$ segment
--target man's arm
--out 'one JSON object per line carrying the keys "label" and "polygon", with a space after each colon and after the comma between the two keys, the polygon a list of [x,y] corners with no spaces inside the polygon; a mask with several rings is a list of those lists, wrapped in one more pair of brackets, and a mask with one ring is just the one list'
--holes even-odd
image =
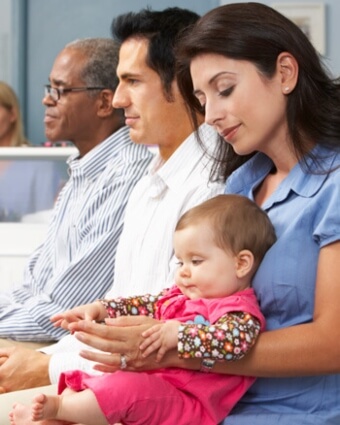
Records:
{"label": "man's arm", "polygon": [[[112,171],[112,175],[107,177],[104,186],[96,193],[91,195],[91,201],[87,206],[89,214],[82,214],[83,221],[79,220],[78,227],[70,227],[70,233],[75,232],[73,246],[64,249],[72,249],[71,261],[64,267],[58,267],[58,260],[52,255],[41,258],[46,247],[47,241],[31,258],[26,271],[26,277],[24,285],[8,294],[0,294],[0,338],[10,338],[22,341],[51,341],[60,339],[66,332],[62,329],[54,327],[50,321],[50,316],[80,304],[85,304],[105,295],[113,281],[116,248],[123,225],[125,207],[130,193],[139,179],[145,172],[150,159],[145,156],[139,159],[131,158],[120,165],[117,175]],[[37,269],[46,266],[43,271]],[[37,273],[41,279],[36,279]]]}
{"label": "man's arm", "polygon": [[[2,308],[0,315],[0,338],[10,338],[22,341],[51,341],[60,339],[66,332],[60,328],[55,328],[50,320],[50,316],[80,304],[84,304],[104,295],[113,282],[114,260],[116,248],[116,241],[122,228],[122,220],[112,230],[96,238],[95,229],[84,244],[83,249],[79,251],[77,256],[67,268],[51,278],[40,293],[34,294],[34,277],[32,273],[30,284],[15,290],[10,295],[10,304]],[[2,296],[0,296],[0,304],[2,304]]]}

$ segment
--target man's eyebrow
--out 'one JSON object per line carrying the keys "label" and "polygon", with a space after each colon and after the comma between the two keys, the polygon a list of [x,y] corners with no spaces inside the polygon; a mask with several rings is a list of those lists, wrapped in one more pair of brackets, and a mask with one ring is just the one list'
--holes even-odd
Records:
{"label": "man's eyebrow", "polygon": [[118,75],[120,79],[125,80],[131,78],[141,77],[140,76],[140,74],[136,73],[129,72],[125,72],[120,75]]}
{"label": "man's eyebrow", "polygon": [[55,85],[59,86],[61,85],[65,85],[65,82],[62,80],[53,78],[49,78],[49,82],[54,84]]}

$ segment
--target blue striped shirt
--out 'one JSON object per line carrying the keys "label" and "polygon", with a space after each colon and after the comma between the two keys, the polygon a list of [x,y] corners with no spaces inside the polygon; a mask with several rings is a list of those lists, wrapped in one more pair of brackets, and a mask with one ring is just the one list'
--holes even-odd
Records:
{"label": "blue striped shirt", "polygon": [[0,293],[0,337],[26,341],[44,341],[59,340],[66,332],[53,326],[50,321],[51,315],[70,308],[90,302],[105,295],[113,281],[116,248],[123,225],[124,212],[129,195],[136,183],[146,172],[153,155],[146,147],[132,143],[129,137],[129,128],[123,127],[93,149],[82,158],[71,157],[68,161],[71,176],[57,199],[45,242],[32,254],[25,269],[23,282],[11,291]]}

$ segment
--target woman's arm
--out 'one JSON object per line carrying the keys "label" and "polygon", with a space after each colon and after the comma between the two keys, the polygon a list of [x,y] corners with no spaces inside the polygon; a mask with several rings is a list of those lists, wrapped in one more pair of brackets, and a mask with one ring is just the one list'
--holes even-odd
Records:
{"label": "woman's arm", "polygon": [[[249,353],[241,359],[234,362],[216,362],[213,370],[220,373],[229,373],[262,377],[282,377],[340,373],[340,328],[338,322],[340,299],[340,241],[321,248],[318,266],[315,299],[314,318],[313,322],[267,332],[260,334],[256,343]],[[112,321],[113,326],[104,326],[92,323],[78,322],[78,339],[94,347],[110,353],[119,353],[113,355],[109,354],[82,352],[83,357],[104,364],[103,368],[107,370],[116,370],[120,363],[120,354],[124,354],[128,360],[128,366],[130,370],[144,370],[162,367],[179,367],[198,370],[200,366],[200,361],[195,359],[178,359],[177,350],[168,351],[160,363],[155,362],[155,356],[143,358],[139,349],[142,339],[141,333],[157,322],[151,319],[139,317],[127,317],[122,321]]]}

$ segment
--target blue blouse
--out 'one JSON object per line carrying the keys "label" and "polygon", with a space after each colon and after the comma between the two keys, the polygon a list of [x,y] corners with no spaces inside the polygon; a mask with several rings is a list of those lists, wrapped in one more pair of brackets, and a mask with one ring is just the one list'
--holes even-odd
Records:
{"label": "blue blouse", "polygon": [[[308,161],[315,174],[307,174],[301,164],[297,164],[276,190],[265,202],[262,207],[268,214],[276,230],[278,240],[266,255],[253,281],[253,286],[259,300],[262,312],[266,318],[268,330],[281,328],[313,321],[313,315],[317,264],[320,248],[340,239],[340,155],[318,146],[314,150],[315,154],[324,158],[317,164],[311,160]],[[258,378],[242,399],[223,423],[225,425],[270,425],[275,424],[286,425],[299,424],[340,425],[340,374],[333,375],[289,378]],[[225,192],[239,194],[254,199],[254,191],[271,169],[272,161],[263,154],[257,154],[233,173],[227,181]],[[317,173],[321,170],[333,169],[332,173]]]}

